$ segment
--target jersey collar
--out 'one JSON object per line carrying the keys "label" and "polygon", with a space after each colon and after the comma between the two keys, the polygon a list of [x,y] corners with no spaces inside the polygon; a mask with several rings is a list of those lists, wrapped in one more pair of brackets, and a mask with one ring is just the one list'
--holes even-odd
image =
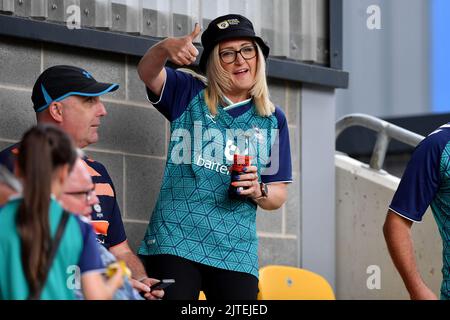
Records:
{"label": "jersey collar", "polygon": [[222,109],[226,111],[239,107],[240,106],[242,106],[247,104],[253,99],[251,98],[247,99],[243,101],[237,103],[233,103],[230,99],[225,96],[223,96],[223,99],[226,104],[227,102],[227,106]]}

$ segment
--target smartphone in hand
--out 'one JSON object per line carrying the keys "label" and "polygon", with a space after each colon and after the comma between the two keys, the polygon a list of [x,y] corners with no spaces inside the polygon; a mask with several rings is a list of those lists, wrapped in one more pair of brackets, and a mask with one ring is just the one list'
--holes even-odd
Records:
{"label": "smartphone in hand", "polygon": [[171,285],[175,283],[175,280],[173,279],[161,279],[160,281],[154,284],[150,287],[151,291],[155,290],[159,290],[164,289]]}

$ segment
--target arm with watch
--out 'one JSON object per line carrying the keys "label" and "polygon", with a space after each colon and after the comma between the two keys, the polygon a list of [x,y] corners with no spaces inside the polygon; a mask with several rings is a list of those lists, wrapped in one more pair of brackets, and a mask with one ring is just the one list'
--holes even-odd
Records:
{"label": "arm with watch", "polygon": [[240,191],[240,195],[248,197],[264,210],[275,210],[281,207],[287,198],[287,184],[282,182],[267,184],[258,182],[257,166],[249,166],[245,168],[245,172],[239,176],[239,181],[232,182],[233,187],[243,187],[244,189]]}

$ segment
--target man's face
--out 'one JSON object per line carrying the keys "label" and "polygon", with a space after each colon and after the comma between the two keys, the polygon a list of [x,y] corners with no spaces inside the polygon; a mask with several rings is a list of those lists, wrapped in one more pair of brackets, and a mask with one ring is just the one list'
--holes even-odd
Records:
{"label": "man's face", "polygon": [[66,183],[65,183],[63,192],[59,199],[65,209],[73,213],[89,217],[92,211],[92,206],[99,203],[99,200],[95,193],[94,185],[85,164],[83,160],[78,159],[75,164],[73,169],[68,178]]}
{"label": "man's face", "polygon": [[61,127],[71,136],[78,148],[83,148],[98,141],[98,129],[100,125],[100,118],[107,114],[105,107],[99,97],[71,96],[61,101],[62,106],[62,116],[63,120],[61,123]]}

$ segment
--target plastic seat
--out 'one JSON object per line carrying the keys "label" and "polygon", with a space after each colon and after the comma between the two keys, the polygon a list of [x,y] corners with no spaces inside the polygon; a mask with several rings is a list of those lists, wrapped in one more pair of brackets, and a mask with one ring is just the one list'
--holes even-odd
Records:
{"label": "plastic seat", "polygon": [[259,272],[259,287],[258,300],[335,300],[335,296],[332,288],[326,279],[319,275],[308,270],[289,266],[270,265],[261,268]]}

